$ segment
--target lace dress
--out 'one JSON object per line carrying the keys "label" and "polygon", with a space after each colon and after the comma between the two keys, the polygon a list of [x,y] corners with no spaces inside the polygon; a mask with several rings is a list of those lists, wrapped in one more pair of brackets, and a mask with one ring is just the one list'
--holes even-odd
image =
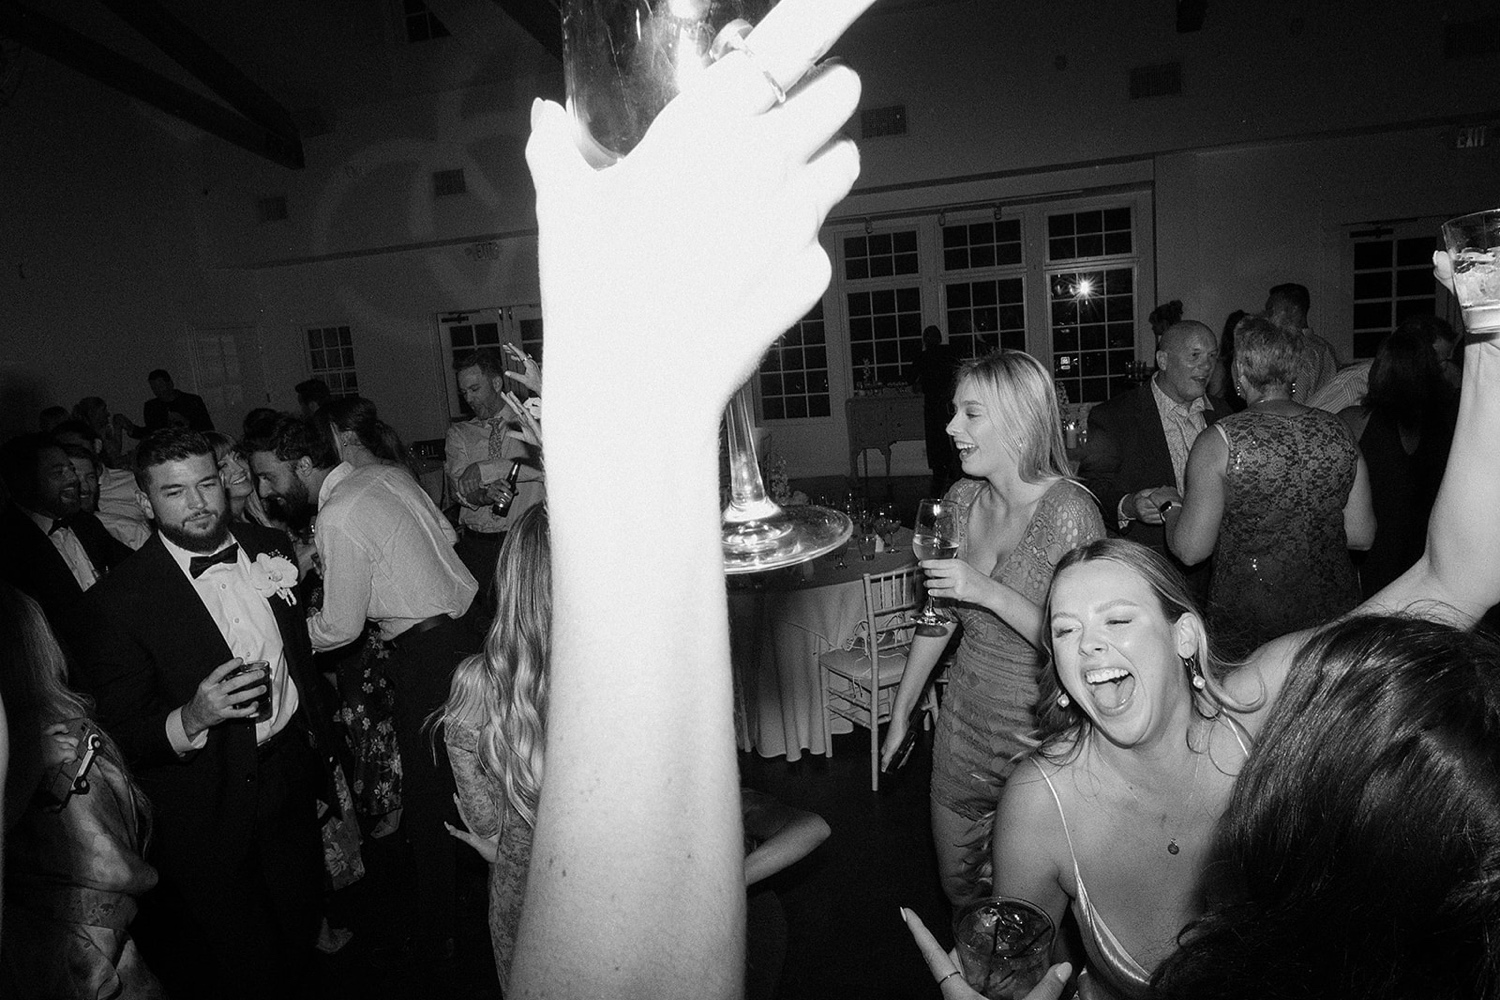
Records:
{"label": "lace dress", "polygon": [[1343,512],[1355,480],[1359,453],[1347,428],[1335,415],[1315,409],[1287,415],[1246,410],[1217,422],[1228,443],[1225,507],[1214,555],[1208,614],[1211,635],[1223,655],[1241,659],[1266,642],[1299,629],[1321,624],[1352,609],[1360,601],[1359,583],[1347,548]]}
{"label": "lace dress", "polygon": [[[1034,707],[1038,697],[1037,682],[1042,660],[1040,652],[992,612],[973,604],[959,604],[955,609],[963,631],[948,680],[935,741],[931,796],[934,802],[982,825],[993,812],[1000,789],[1016,763],[1011,759],[1028,748],[1020,738],[1035,729]],[[1078,484],[1061,479],[1041,497],[1021,542],[998,562],[990,576],[1041,606],[1057,563],[1069,550],[1104,536],[1104,526],[1092,497]],[[965,478],[949,489],[946,499],[971,507],[985,483]],[[967,516],[960,518],[959,556],[967,555]],[[976,865],[988,854],[987,845],[975,844]]]}

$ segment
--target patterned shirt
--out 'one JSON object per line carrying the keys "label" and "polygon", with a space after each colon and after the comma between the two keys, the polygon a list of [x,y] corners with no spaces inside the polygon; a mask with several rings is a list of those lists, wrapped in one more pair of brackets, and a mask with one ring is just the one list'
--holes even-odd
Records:
{"label": "patterned shirt", "polygon": [[1312,398],[1338,371],[1338,361],[1330,343],[1307,328],[1301,334],[1299,353],[1292,390],[1292,400],[1309,406]]}
{"label": "patterned shirt", "polygon": [[1189,403],[1179,403],[1160,389],[1158,378],[1153,378],[1151,384],[1153,394],[1161,420],[1173,468],[1177,489],[1181,492],[1185,492],[1185,471],[1186,463],[1194,441],[1207,425],[1204,411],[1209,408],[1207,397],[1200,396]]}

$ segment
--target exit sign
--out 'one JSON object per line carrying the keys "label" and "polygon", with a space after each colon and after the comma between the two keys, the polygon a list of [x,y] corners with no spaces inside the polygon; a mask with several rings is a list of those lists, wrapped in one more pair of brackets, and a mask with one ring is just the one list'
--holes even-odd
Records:
{"label": "exit sign", "polygon": [[1486,146],[1488,135],[1488,125],[1473,125],[1457,128],[1454,140],[1454,149],[1474,149]]}

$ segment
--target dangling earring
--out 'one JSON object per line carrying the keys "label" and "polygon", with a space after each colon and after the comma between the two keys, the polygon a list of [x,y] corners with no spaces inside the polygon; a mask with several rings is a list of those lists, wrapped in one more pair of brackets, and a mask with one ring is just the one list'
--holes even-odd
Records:
{"label": "dangling earring", "polygon": [[1065,691],[1058,694],[1056,701],[1057,708],[1063,709],[1067,709],[1071,703],[1069,696]]}
{"label": "dangling earring", "polygon": [[1200,691],[1204,689],[1206,685],[1206,681],[1202,674],[1198,671],[1196,660],[1191,657],[1183,656],[1181,658],[1184,666],[1190,676],[1192,688]]}

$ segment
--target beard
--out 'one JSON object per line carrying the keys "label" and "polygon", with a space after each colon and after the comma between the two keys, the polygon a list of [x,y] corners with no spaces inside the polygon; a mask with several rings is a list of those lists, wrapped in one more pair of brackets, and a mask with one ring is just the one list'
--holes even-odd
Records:
{"label": "beard", "polygon": [[159,520],[156,527],[165,539],[185,550],[196,553],[211,553],[222,547],[229,536],[229,521],[224,511],[212,512],[212,520],[199,521],[197,530],[188,530],[184,526],[170,525]]}
{"label": "beard", "polygon": [[274,495],[264,498],[263,502],[268,514],[288,527],[293,533],[304,534],[316,515],[317,507],[305,483],[294,479],[287,493]]}

